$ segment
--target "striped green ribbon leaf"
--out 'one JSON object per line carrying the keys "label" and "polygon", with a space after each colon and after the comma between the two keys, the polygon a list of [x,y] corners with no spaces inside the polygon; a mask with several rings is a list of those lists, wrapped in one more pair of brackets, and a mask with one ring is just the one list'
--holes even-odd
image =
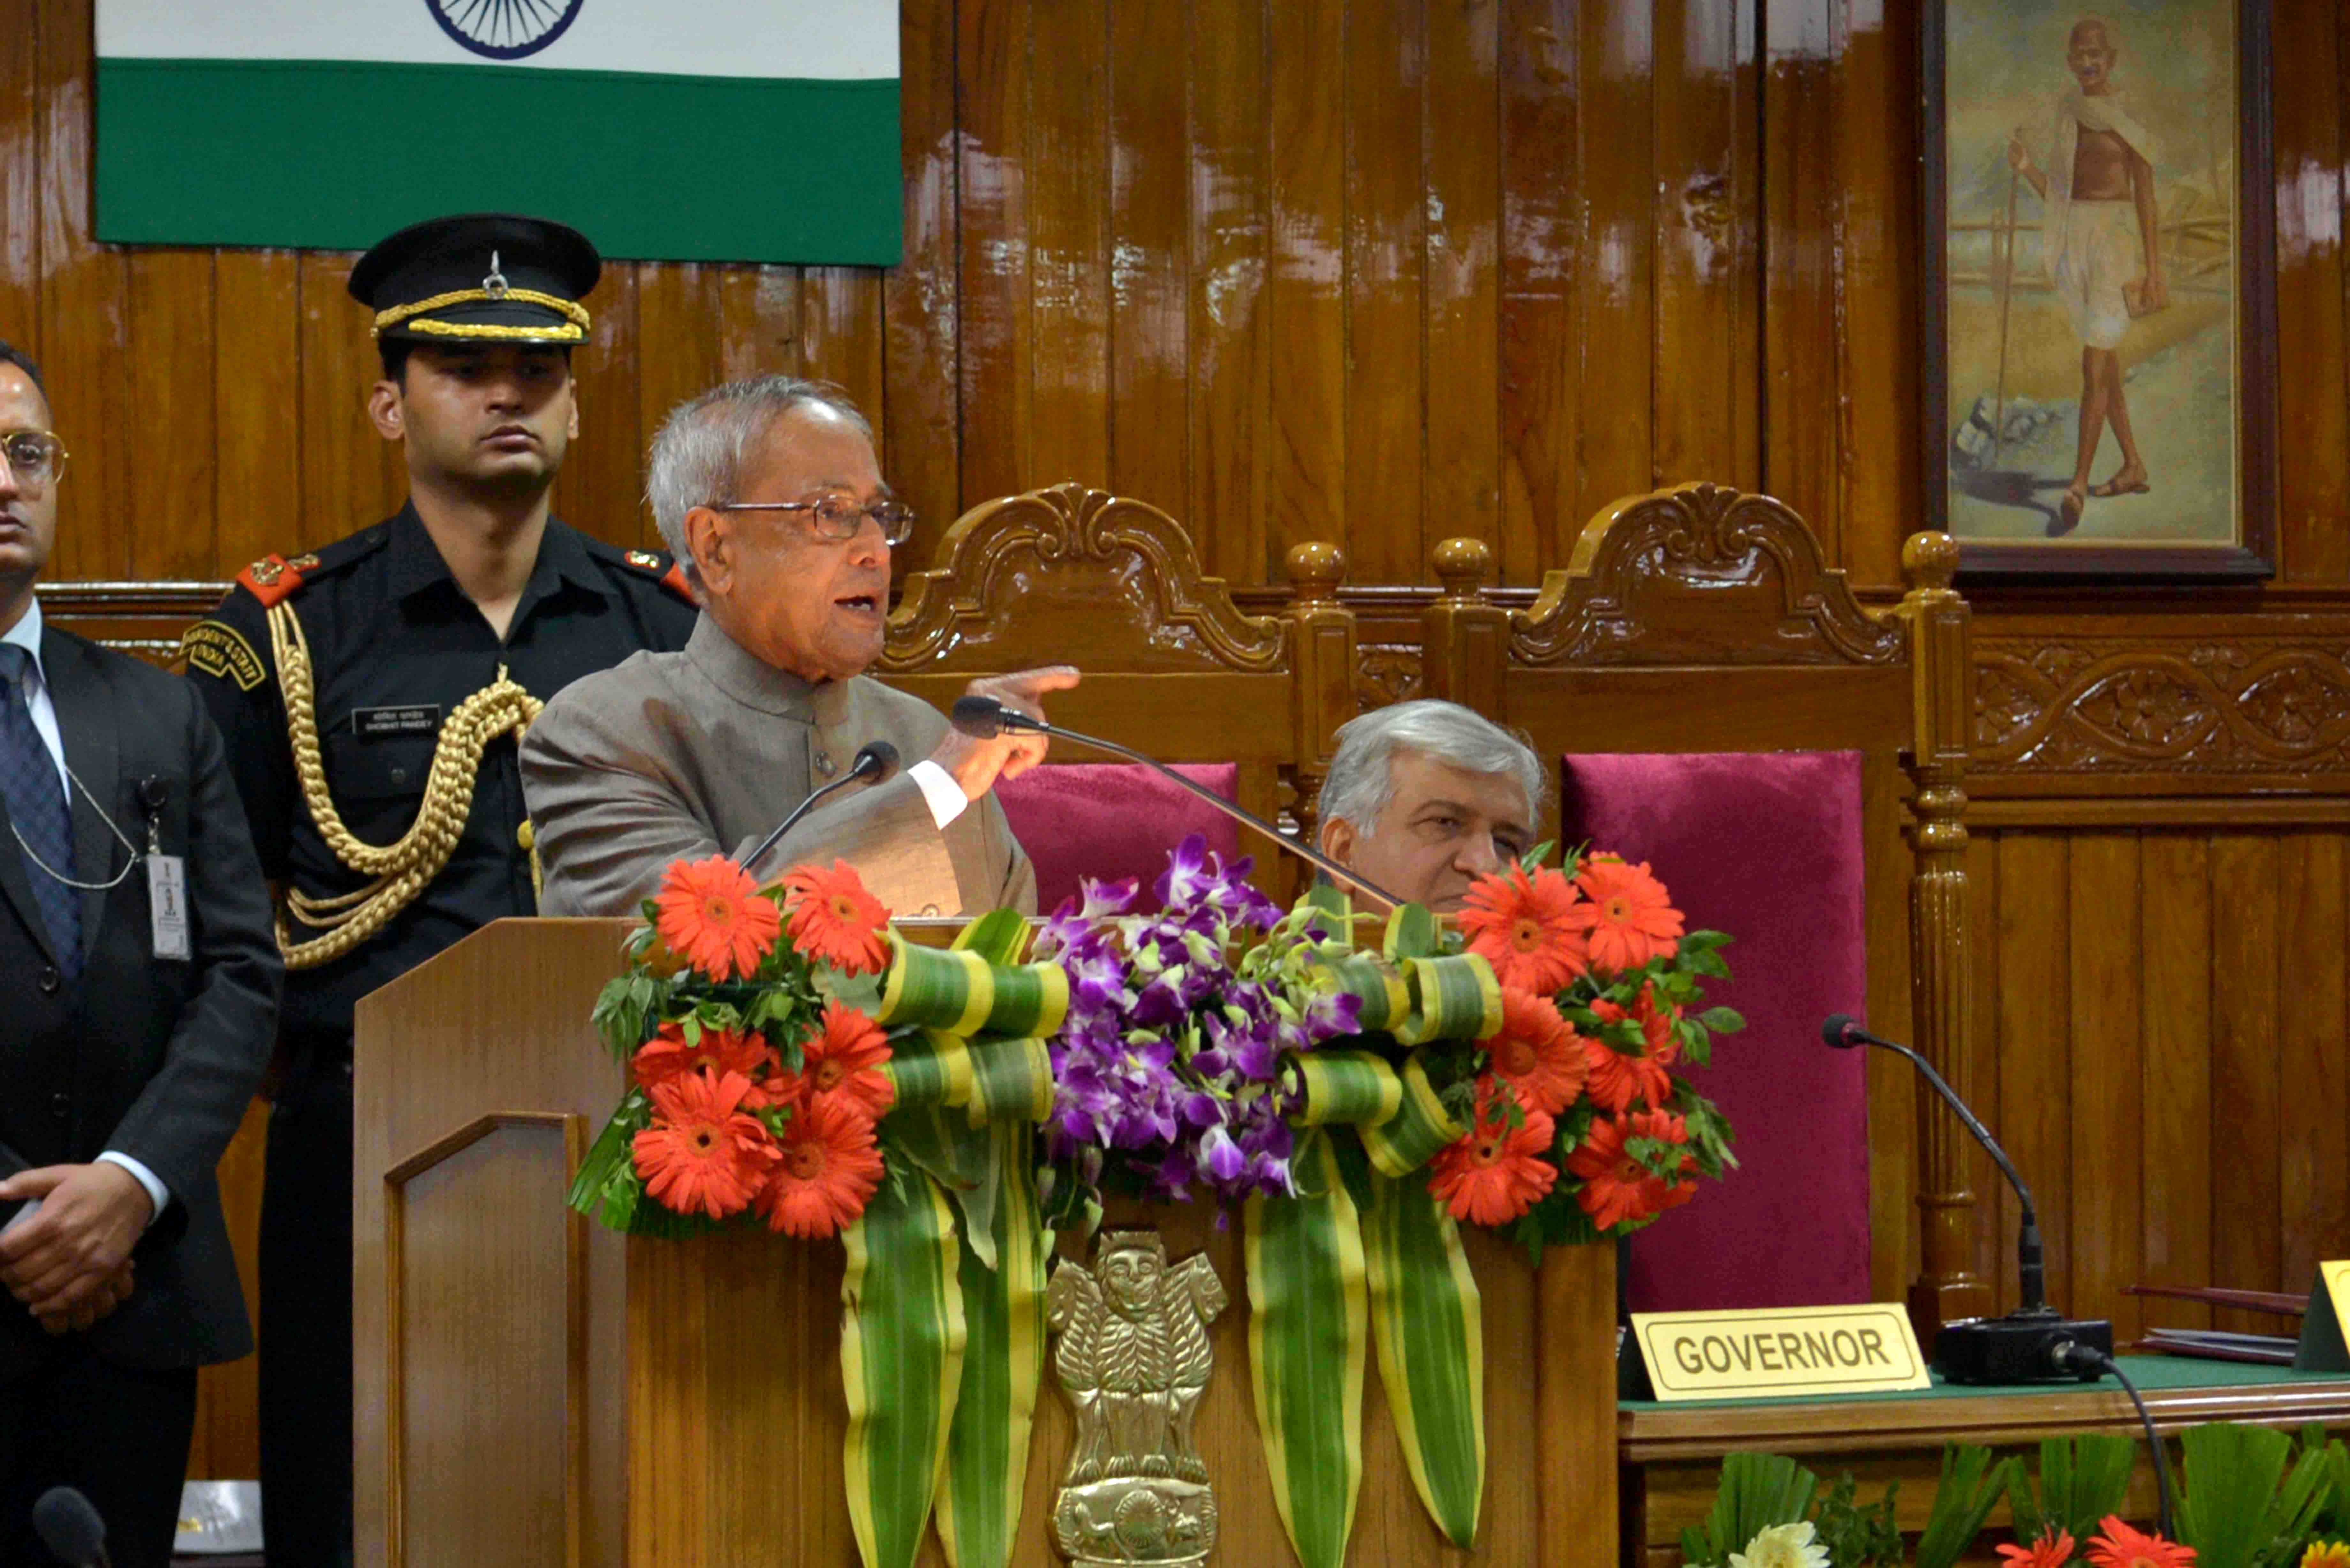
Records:
{"label": "striped green ribbon leaf", "polygon": [[1399,1179],[1374,1173],[1362,1231],[1371,1318],[1380,1373],[1414,1486],[1433,1521],[1453,1544],[1468,1549],[1476,1535],[1485,1465],[1481,1298],[1453,1219],[1417,1176]]}
{"label": "striped green ribbon leaf", "polygon": [[1416,1050],[1406,1060],[1398,1111],[1390,1119],[1377,1125],[1364,1125],[1360,1129],[1363,1145],[1372,1163],[1381,1174],[1400,1179],[1420,1168],[1440,1150],[1461,1138],[1468,1130],[1446,1113],[1427,1075],[1422,1052]]}
{"label": "striped green ribbon leaf", "polygon": [[1050,1116],[1055,1093],[1046,1039],[1035,1036],[1003,1037],[983,1036],[970,1043],[968,1054],[972,1064],[972,1090],[967,1107],[968,1121],[973,1128],[1000,1121],[1033,1125]]}
{"label": "striped green ribbon leaf", "polygon": [[876,1017],[884,1026],[909,1023],[968,1036],[983,1024],[993,1006],[993,967],[980,953],[964,949],[935,950],[910,943],[894,929],[888,935],[893,953]]}
{"label": "striped green ribbon leaf", "polygon": [[941,1029],[899,1030],[890,1041],[891,1057],[880,1069],[891,1082],[894,1093],[890,1115],[943,1106],[967,1106],[972,1092],[973,1064],[967,1042]]}
{"label": "striped green ribbon leaf", "polygon": [[1392,911],[1384,933],[1382,950],[1389,960],[1400,961],[1440,953],[1442,949],[1442,928],[1437,916],[1426,907],[1415,903],[1400,906]]}
{"label": "striped green ribbon leaf", "polygon": [[1043,1301],[1050,1233],[1041,1226],[1030,1127],[1026,1122],[1006,1122],[963,1135],[988,1152],[988,1185],[994,1190],[985,1260],[971,1245],[963,1248],[958,1270],[967,1337],[959,1390],[951,1424],[937,1523],[948,1561],[957,1568],[1002,1568],[1010,1559],[1024,1491],[1030,1434],[1044,1360]]}
{"label": "striped green ribbon leaf", "polygon": [[1393,964],[1375,955],[1362,954],[1315,967],[1315,979],[1334,992],[1355,997],[1360,1005],[1358,1029],[1365,1033],[1394,1028],[1410,1015],[1410,993],[1403,973]]}
{"label": "striped green ribbon leaf", "polygon": [[843,1385],[849,1417],[844,1456],[846,1488],[855,1539],[865,1568],[906,1568],[916,1560],[945,1459],[949,1430],[962,1377],[966,1326],[959,1273],[962,1251],[950,1207],[931,1179],[910,1162],[891,1162],[864,1214],[842,1233],[847,1255],[841,1355]]}
{"label": "striped green ribbon leaf", "polygon": [[1293,1054],[1284,1064],[1300,1103],[1290,1119],[1295,1125],[1382,1124],[1392,1119],[1400,1108],[1403,1092],[1401,1080],[1387,1062],[1370,1051],[1326,1049]]}
{"label": "striped green ribbon leaf", "polygon": [[1326,1132],[1305,1133],[1293,1161],[1302,1196],[1250,1198],[1244,1209],[1252,1382],[1256,1413],[1280,1516],[1303,1568],[1339,1568],[1344,1562],[1362,1471],[1361,1410],[1367,1334],[1364,1251],[1357,1209],[1339,1177]]}
{"label": "striped green ribbon leaf", "polygon": [[1401,961],[1413,1002],[1409,1016],[1390,1029],[1396,1040],[1409,1045],[1437,1040],[1485,1039],[1499,1032],[1503,1019],[1500,985],[1489,963],[1480,955],[1409,958]]}

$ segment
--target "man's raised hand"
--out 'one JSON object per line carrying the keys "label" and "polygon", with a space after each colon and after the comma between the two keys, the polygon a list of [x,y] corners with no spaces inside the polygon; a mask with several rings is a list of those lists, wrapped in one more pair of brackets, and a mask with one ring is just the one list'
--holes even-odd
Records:
{"label": "man's raised hand", "polygon": [[[1014,778],[1044,761],[1047,749],[1047,736],[1007,730],[990,739],[980,740],[951,730],[931,756],[952,777],[970,801],[980,800],[1000,778]],[[1045,694],[1077,686],[1081,673],[1072,666],[1057,665],[974,680],[966,689],[969,695],[984,696],[1034,718],[1043,719],[1042,699]]]}

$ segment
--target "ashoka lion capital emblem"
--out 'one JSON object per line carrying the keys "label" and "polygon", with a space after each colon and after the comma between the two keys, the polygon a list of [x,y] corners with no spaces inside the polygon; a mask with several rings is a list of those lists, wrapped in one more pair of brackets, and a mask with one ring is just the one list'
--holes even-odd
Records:
{"label": "ashoka lion capital emblem", "polygon": [[1056,1267],[1048,1288],[1049,1324],[1058,1336],[1054,1357],[1055,1375],[1075,1415],[1076,1438],[1053,1513],[1056,1543],[1077,1568],[1122,1568],[1128,1564],[1193,1566],[1203,1563],[1215,1544],[1216,1511],[1206,1468],[1195,1447],[1191,1424],[1213,1367],[1207,1326],[1227,1304],[1223,1288],[1204,1253],[1169,1264],[1162,1239],[1154,1231],[1111,1231],[1099,1238],[1091,1271],[1065,1261]]}

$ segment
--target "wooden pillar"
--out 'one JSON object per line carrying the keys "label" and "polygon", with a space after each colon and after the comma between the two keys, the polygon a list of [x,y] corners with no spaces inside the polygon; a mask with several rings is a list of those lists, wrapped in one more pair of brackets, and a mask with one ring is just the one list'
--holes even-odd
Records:
{"label": "wooden pillar", "polygon": [[1456,536],[1440,542],[1431,552],[1431,565],[1442,588],[1437,600],[1422,612],[1422,694],[1459,703],[1498,722],[1502,717],[1503,672],[1507,659],[1510,626],[1506,610],[1485,600],[1484,590],[1492,575],[1492,551],[1483,540]]}
{"label": "wooden pillar", "polygon": [[1294,765],[1290,780],[1295,793],[1294,814],[1301,836],[1311,842],[1317,827],[1315,809],[1319,790],[1334,754],[1336,729],[1356,715],[1355,682],[1357,635],[1355,615],[1339,602],[1338,590],[1347,566],[1344,555],[1335,545],[1306,541],[1292,547],[1285,558],[1292,599],[1286,613],[1293,633],[1293,656],[1296,662]]}

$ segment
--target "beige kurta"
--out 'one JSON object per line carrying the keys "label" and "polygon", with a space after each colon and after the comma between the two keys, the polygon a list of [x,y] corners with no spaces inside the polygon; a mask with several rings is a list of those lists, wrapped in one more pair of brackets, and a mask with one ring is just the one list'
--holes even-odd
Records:
{"label": "beige kurta", "polygon": [[[739,860],[816,786],[838,776],[868,742],[895,744],[906,767],[929,755],[947,732],[945,718],[926,703],[865,677],[815,685],[764,663],[730,639],[705,613],[682,652],[636,654],[613,669],[576,681],[550,701],[525,736],[520,762],[544,877],[541,911],[546,915],[633,916],[671,861],[724,853]],[[920,789],[902,769],[886,784],[852,785],[811,812],[753,868],[764,883],[802,861],[847,859],[876,896],[896,914],[975,914],[1005,905],[1035,912],[1035,875],[992,794],[940,830]]]}

